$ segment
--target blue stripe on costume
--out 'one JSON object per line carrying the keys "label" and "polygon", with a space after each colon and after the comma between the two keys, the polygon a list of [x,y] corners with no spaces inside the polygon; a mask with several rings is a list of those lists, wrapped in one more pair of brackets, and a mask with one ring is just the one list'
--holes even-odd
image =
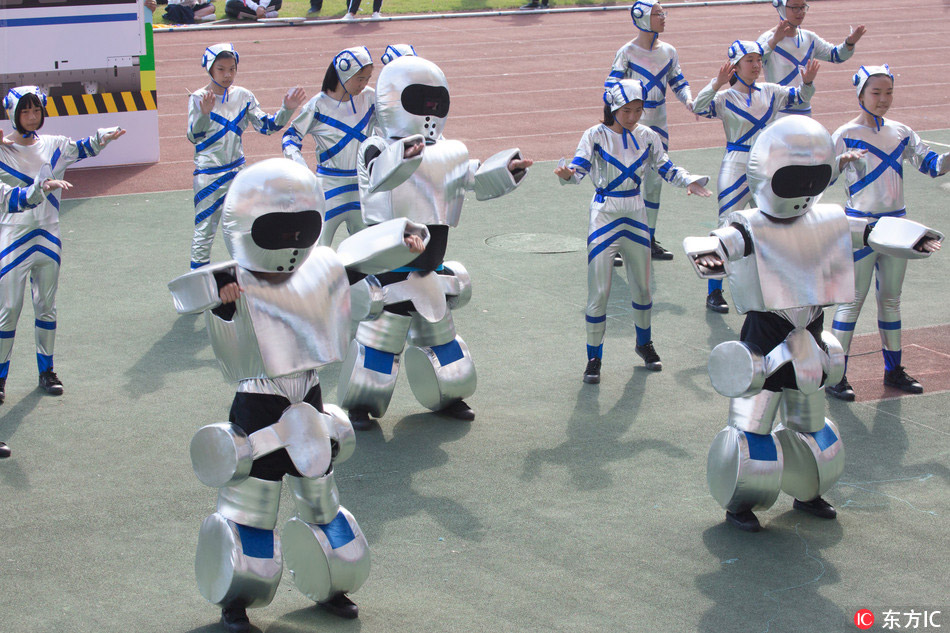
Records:
{"label": "blue stripe on costume", "polygon": [[35,320],[35,327],[42,329],[49,330],[56,330],[56,321],[47,321]]}
{"label": "blue stripe on costume", "polygon": [[391,353],[381,351],[371,347],[366,346],[364,353],[364,367],[375,372],[388,375],[392,375],[395,355]]}
{"label": "blue stripe on costume", "polygon": [[361,205],[359,201],[351,201],[339,206],[325,212],[325,220],[329,220],[335,217],[350,211],[359,210],[361,209]]}
{"label": "blue stripe on costume", "polygon": [[436,355],[441,366],[446,366],[464,358],[464,354],[458,341],[454,340],[442,345],[431,346],[431,348]]}
{"label": "blue stripe on costume", "polygon": [[273,531],[256,528],[237,523],[234,523],[237,529],[240,537],[242,550],[245,556],[253,558],[266,559],[272,559],[274,556],[274,540]]}
{"label": "blue stripe on costume", "polygon": [[236,171],[232,171],[221,176],[198,192],[194,197],[194,205],[197,206],[199,202],[208,197],[231,180],[235,178],[238,172]]}
{"label": "blue stripe on costume", "polygon": [[56,253],[45,247],[38,245],[33,245],[9,264],[0,269],[0,278],[23,261],[28,257],[35,252],[38,252],[48,256],[58,264],[60,264],[60,256]]}
{"label": "blue stripe on costume", "polygon": [[201,174],[208,175],[212,175],[226,172],[241,166],[247,161],[243,155],[240,158],[228,164],[217,167],[198,169],[194,170],[193,175],[197,175]]}
{"label": "blue stripe on costume", "polygon": [[327,524],[318,526],[325,534],[330,544],[332,549],[337,549],[346,545],[355,539],[355,535],[345,516],[342,512],[338,512],[334,520]]}
{"label": "blue stripe on costume", "polygon": [[223,204],[225,200],[225,195],[216,200],[210,206],[200,213],[196,215],[195,220],[196,225],[209,217],[217,211]]}
{"label": "blue stripe on costume", "polygon": [[596,317],[588,315],[585,315],[586,322],[591,323],[602,323],[606,321],[606,315]]}
{"label": "blue stripe on costume", "polygon": [[626,230],[622,230],[615,233],[592,249],[588,255],[588,262],[591,261],[611,244],[615,241],[621,238],[625,238],[648,247],[651,245],[649,239]]}
{"label": "blue stripe on costume", "polygon": [[627,217],[621,217],[598,229],[589,235],[587,242],[589,244],[595,239],[616,228],[621,225],[626,224],[644,231],[648,231],[649,227],[642,223]]}
{"label": "blue stripe on costume", "polygon": [[51,355],[46,355],[38,353],[36,354],[37,360],[37,367],[40,374],[44,373],[53,369],[53,359]]}
{"label": "blue stripe on costume", "polygon": [[587,355],[589,360],[602,358],[603,344],[596,346],[587,345]]}
{"label": "blue stripe on costume", "polygon": [[887,330],[892,331],[901,329],[901,322],[900,320],[889,322],[878,320],[878,328],[882,330]]}
{"label": "blue stripe on costume", "polygon": [[839,440],[838,437],[834,432],[830,426],[826,423],[822,429],[816,432],[810,434],[815,440],[822,452]]}
{"label": "blue stripe on costume", "polygon": [[747,440],[750,458],[759,461],[777,461],[777,452],[772,435],[761,435],[748,432],[744,432]]}
{"label": "blue stripe on costume", "polygon": [[919,168],[919,171],[924,174],[935,178],[940,175],[937,169],[937,162],[939,158],[938,154],[932,151],[930,151],[923,160]]}
{"label": "blue stripe on costume", "polygon": [[855,328],[857,322],[846,322],[834,320],[832,324],[832,329],[840,331],[853,331]]}
{"label": "blue stripe on costume", "polygon": [[358,191],[358,184],[349,184],[338,187],[331,189],[327,190],[326,189],[324,195],[326,201],[338,195],[341,195],[345,193]]}

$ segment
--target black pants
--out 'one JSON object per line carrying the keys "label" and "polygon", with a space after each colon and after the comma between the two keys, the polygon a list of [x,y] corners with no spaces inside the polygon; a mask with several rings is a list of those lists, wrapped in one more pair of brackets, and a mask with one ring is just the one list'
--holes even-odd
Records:
{"label": "black pants", "polygon": [[[348,12],[352,14],[356,14],[361,4],[361,0],[349,0]],[[381,9],[383,0],[373,0],[373,12],[379,12]]]}
{"label": "black pants", "polygon": [[[751,311],[747,314],[740,333],[740,341],[754,345],[765,355],[784,341],[787,336],[795,327],[776,313]],[[784,388],[797,389],[797,382],[792,363],[786,363],[777,372],[767,378],[762,389],[778,392]],[[806,327],[822,348],[821,335],[823,327],[823,312]]]}
{"label": "black pants", "polygon": [[[228,0],[225,7],[225,12],[227,16],[233,19],[237,19],[240,13],[256,16],[256,12],[245,6],[241,0]],[[282,0],[272,0],[272,1],[267,11],[277,11],[281,8]]]}

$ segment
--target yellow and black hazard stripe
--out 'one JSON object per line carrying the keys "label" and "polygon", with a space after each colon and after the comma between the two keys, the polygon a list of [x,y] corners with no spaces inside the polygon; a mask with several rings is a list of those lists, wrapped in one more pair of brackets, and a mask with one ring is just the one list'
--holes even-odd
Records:
{"label": "yellow and black hazard stripe", "polygon": [[[157,109],[157,98],[156,91],[127,91],[110,93],[52,96],[47,98],[46,113],[50,117],[155,110]],[[0,119],[6,119],[6,112],[0,108]]]}

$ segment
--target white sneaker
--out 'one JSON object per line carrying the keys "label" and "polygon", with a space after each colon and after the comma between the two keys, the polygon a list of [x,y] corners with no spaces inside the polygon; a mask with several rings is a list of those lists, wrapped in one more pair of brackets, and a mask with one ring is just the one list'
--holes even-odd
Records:
{"label": "white sneaker", "polygon": [[341,21],[350,22],[350,21],[354,21],[357,19],[356,15],[351,13],[346,13],[341,19]]}
{"label": "white sneaker", "polygon": [[278,11],[268,11],[264,14],[266,18],[277,18],[279,14],[278,15]]}
{"label": "white sneaker", "polygon": [[215,14],[210,14],[199,18],[199,21],[206,22],[212,22],[217,20],[217,18]]}
{"label": "white sneaker", "polygon": [[382,12],[373,12],[371,17],[374,19],[380,19],[384,16],[380,13]]}

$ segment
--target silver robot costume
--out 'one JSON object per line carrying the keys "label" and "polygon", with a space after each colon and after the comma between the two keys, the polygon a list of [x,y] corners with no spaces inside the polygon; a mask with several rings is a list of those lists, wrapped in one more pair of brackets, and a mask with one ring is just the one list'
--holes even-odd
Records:
{"label": "silver robot costume", "polygon": [[[215,103],[209,115],[202,114],[200,102],[207,89],[201,89],[192,94],[189,100],[187,139],[195,145],[194,195],[195,215],[195,229],[191,252],[191,269],[209,264],[212,244],[221,216],[221,207],[231,183],[245,163],[242,140],[243,133],[249,125],[262,134],[269,135],[282,129],[292,118],[294,112],[282,106],[274,116],[267,115],[260,107],[254,95],[247,88],[231,85],[222,96],[215,96]],[[240,57],[229,42],[207,47],[200,62],[210,75],[213,63],[221,53],[231,53],[237,61]]]}
{"label": "silver robot costume", "polygon": [[[352,234],[365,227],[362,219],[356,173],[357,154],[360,143],[370,135],[375,127],[375,90],[368,86],[358,95],[348,95],[344,101],[339,101],[322,92],[308,102],[283,135],[283,154],[306,167],[306,162],[300,152],[305,135],[311,135],[316,143],[317,165],[316,172],[323,189],[327,204],[324,227],[319,240],[319,245],[330,246],[338,227],[345,221],[348,233]],[[333,59],[332,64],[345,91],[345,83],[364,67],[374,64],[366,47],[355,47],[343,50]]]}
{"label": "silver robot costume", "polygon": [[[671,89],[678,100],[688,107],[692,99],[690,87],[683,75],[675,48],[666,42],[658,41],[658,35],[651,30],[651,14],[657,0],[637,0],[631,8],[631,16],[637,29],[654,33],[654,44],[650,50],[643,49],[633,39],[618,50],[610,72],[604,85],[606,90],[623,78],[641,81],[645,90],[644,109],[640,124],[648,126],[662,138],[664,151],[669,149],[669,133],[667,119],[666,98],[667,86]],[[651,170],[645,173],[642,194],[647,212],[647,221],[652,239],[655,231],[660,204],[662,181],[660,175]]]}
{"label": "silver robot costume", "polygon": [[[614,254],[622,253],[632,297],[637,348],[652,343],[651,326],[652,296],[651,288],[650,233],[641,188],[646,173],[654,172],[671,184],[684,188],[695,182],[705,186],[709,179],[705,176],[695,176],[672,163],[665,152],[661,137],[649,127],[638,124],[632,132],[625,130],[619,134],[602,123],[585,131],[569,166],[575,171],[572,180],[559,179],[562,184],[578,183],[589,174],[595,187],[595,193],[590,206],[587,254],[588,260],[588,298],[586,318],[588,360],[601,359],[606,329],[606,311],[611,285]],[[643,89],[639,81],[624,79],[609,88],[604,97],[613,112],[631,101],[643,101]]]}
{"label": "silver robot costume", "polygon": [[[53,370],[54,343],[57,325],[55,299],[61,262],[61,240],[59,230],[60,190],[48,192],[37,206],[17,211],[11,206],[4,206],[0,221],[0,333],[0,380],[7,377],[17,321],[20,317],[27,280],[31,283],[35,322],[35,337],[38,369],[41,374]],[[35,142],[30,145],[0,145],[0,182],[16,187],[30,186],[46,165],[51,172],[50,178],[61,179],[67,167],[85,158],[97,155],[107,143],[103,137],[118,128],[101,128],[95,135],[76,141],[64,136],[38,135],[34,132]],[[10,121],[16,121],[16,111],[22,97],[29,93],[35,94],[45,105],[46,95],[36,85],[12,88],[4,99],[3,104]]]}
{"label": "silver robot costume", "polygon": [[[407,232],[427,239],[425,228],[402,219],[382,224],[343,241],[338,253],[317,244],[325,201],[315,174],[288,159],[276,158],[254,164],[236,176],[223,209],[223,236],[234,261],[200,268],[169,283],[178,313],[205,313],[212,345],[225,379],[238,385],[229,421],[200,428],[191,442],[191,458],[200,481],[219,489],[217,511],[201,525],[195,566],[199,588],[205,599],[226,608],[264,607],[274,597],[285,561],[298,588],[311,599],[322,603],[359,589],[369,573],[369,549],[356,520],[340,504],[332,466],[350,457],[356,444],[352,426],[342,410],[322,403],[317,371],[326,364],[342,360],[348,342],[351,313],[349,274],[368,274],[410,261],[414,256],[403,241]],[[279,539],[275,531],[282,480],[286,475],[295,500],[296,512]],[[243,290],[235,303],[223,304],[218,294],[233,281]]]}
{"label": "silver robot costume", "polygon": [[[820,124],[804,116],[793,115],[774,122],[761,133],[749,152],[748,179],[757,208],[730,213],[721,227],[706,238],[687,238],[683,244],[700,277],[727,276],[738,312],[746,314],[739,342],[722,343],[713,350],[709,362],[709,375],[716,391],[731,398],[728,426],[719,433],[710,448],[706,475],[712,495],[727,512],[727,519],[744,530],[760,529],[752,510],[772,507],[780,489],[796,498],[795,508],[833,519],[835,510],[819,497],[836,482],[844,467],[844,451],[838,427],[824,417],[823,385],[835,383],[844,372],[844,354],[836,338],[822,330],[823,307],[852,300],[853,267],[850,254],[853,244],[874,243],[874,231],[868,237],[865,224],[852,225],[841,206],[817,203],[833,175],[837,162],[831,137]],[[725,269],[709,269],[697,263],[698,256],[715,252]],[[892,250],[903,250],[907,256],[915,256],[911,248],[892,244]],[[781,415],[781,424],[774,428],[775,414]]]}
{"label": "silver robot costume", "polygon": [[[768,45],[775,32],[775,27],[765,32],[757,39],[766,52],[763,58],[766,81],[785,86],[801,87],[803,82],[800,71],[813,59],[840,64],[851,58],[854,53],[854,46],[849,47],[844,41],[840,44],[834,45],[824,40],[812,31],[798,27],[796,36],[783,38],[773,49]],[[801,103],[791,103],[781,110],[780,114],[793,114],[812,115],[810,99],[803,99]],[[785,0],[772,0],[781,20],[786,20]]]}
{"label": "silver robot costume", "polygon": [[[868,127],[854,120],[838,128],[833,135],[838,154],[854,150],[867,150],[865,157],[846,166],[844,176],[847,193],[846,213],[851,217],[864,219],[872,226],[884,217],[904,217],[906,213],[903,192],[903,164],[906,160],[926,176],[937,177],[950,170],[949,154],[938,155],[929,148],[912,129],[902,123],[876,117],[877,127]],[[859,247],[853,253],[855,272],[855,300],[837,308],[831,330],[848,353],[859,314],[869,291],[872,278],[876,274],[876,291],[878,311],[878,327],[882,343],[885,371],[901,370],[901,318],[900,305],[901,291],[907,263],[906,259],[874,251],[867,247]],[[870,76],[887,76],[894,80],[888,66],[862,66],[853,78],[858,98]]]}
{"label": "silver robot costume", "polygon": [[[409,265],[378,276],[386,308],[381,319],[360,323],[343,366],[337,394],[343,408],[367,421],[367,415],[383,416],[389,404],[397,377],[400,356],[409,337],[410,346],[405,355],[409,382],[416,399],[427,408],[470,419],[471,409],[461,401],[475,392],[476,380],[475,366],[465,343],[456,333],[451,311],[468,303],[472,286],[465,268],[457,262],[443,262],[449,229],[458,225],[465,192],[474,189],[477,200],[495,198],[516,189],[526,171],[513,175],[508,168],[509,161],[521,157],[518,149],[505,150],[482,163],[470,159],[464,143],[442,137],[450,100],[447,81],[440,67],[418,56],[402,56],[384,66],[377,81],[377,118],[381,135],[370,138],[359,148],[358,173],[364,221],[371,225],[393,218],[406,218],[428,226],[432,238],[424,253]],[[422,140],[426,143],[420,155],[404,159],[405,148]]]}

